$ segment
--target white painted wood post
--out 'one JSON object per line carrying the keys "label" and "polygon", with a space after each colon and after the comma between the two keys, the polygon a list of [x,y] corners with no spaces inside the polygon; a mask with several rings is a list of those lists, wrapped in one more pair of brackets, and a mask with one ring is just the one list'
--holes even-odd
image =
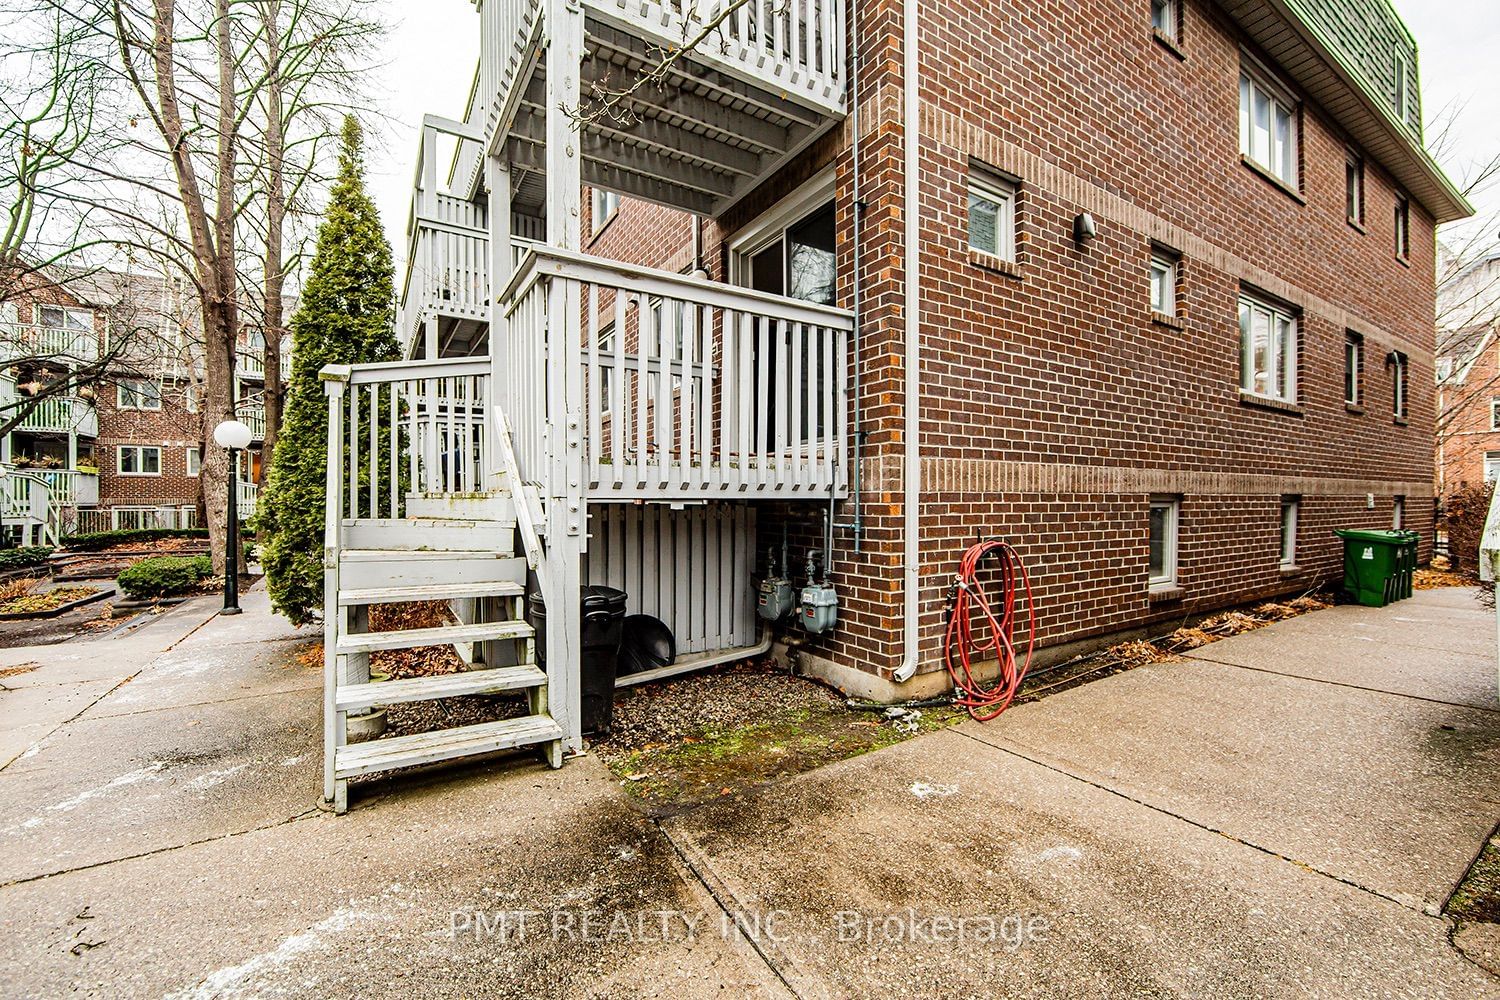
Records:
{"label": "white painted wood post", "polygon": [[[491,372],[487,404],[493,440],[498,442],[505,431],[500,415],[510,403],[504,391],[510,362],[509,318],[498,293],[509,283],[513,270],[511,219],[512,204],[511,175],[508,159],[496,156],[487,156],[485,169],[488,193],[489,267],[489,301],[488,305]],[[494,486],[510,486],[518,503],[522,502],[522,483],[503,483],[502,463],[496,461],[494,471]]]}
{"label": "white painted wood post", "polygon": [[[581,560],[585,545],[586,512],[582,488],[582,434],[580,350],[576,335],[581,306],[578,281],[553,279],[548,292],[547,319],[549,397],[548,432],[552,447],[547,470],[548,523],[546,588],[549,701],[554,717],[563,729],[565,750],[582,751],[579,684],[581,665]],[[546,0],[546,102],[547,243],[573,252],[580,249],[581,148],[579,135],[569,114],[580,106],[580,73],[584,28],[582,8],[575,0]]]}
{"label": "white painted wood post", "polygon": [[339,637],[340,611],[338,601],[343,462],[343,403],[347,374],[342,377],[324,375],[324,386],[328,401],[328,418],[324,558],[324,692],[324,799],[343,811],[345,783],[336,781],[335,763],[337,750],[343,742],[343,719],[336,706],[336,692],[338,681],[337,644]]}

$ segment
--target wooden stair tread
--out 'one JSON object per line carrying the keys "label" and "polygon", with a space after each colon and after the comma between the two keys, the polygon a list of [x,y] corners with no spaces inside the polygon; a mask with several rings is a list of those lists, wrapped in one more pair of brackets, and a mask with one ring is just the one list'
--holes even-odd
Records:
{"label": "wooden stair tread", "polygon": [[534,688],[548,683],[546,674],[535,665],[525,665],[473,670],[458,673],[361,684],[339,685],[336,692],[336,704],[340,711],[359,711],[377,704],[384,705]]}
{"label": "wooden stair tread", "polygon": [[477,642],[532,637],[535,630],[524,621],[512,620],[499,622],[450,625],[428,628],[348,634],[339,639],[336,649],[337,653],[344,654],[468,642]]}
{"label": "wooden stair tread", "polygon": [[483,548],[457,550],[427,549],[373,548],[347,547],[340,551],[339,556],[342,561],[354,562],[420,560],[488,559],[499,560],[512,558],[512,553]]}
{"label": "wooden stair tread", "polygon": [[381,587],[344,590],[339,591],[339,605],[346,606],[399,602],[442,601],[464,598],[484,597],[521,596],[525,590],[520,584],[510,581],[485,582]]}
{"label": "wooden stair tread", "polygon": [[532,715],[427,733],[385,738],[339,747],[335,753],[335,770],[338,780],[377,771],[412,766],[562,739],[562,730],[556,721],[545,715]]}

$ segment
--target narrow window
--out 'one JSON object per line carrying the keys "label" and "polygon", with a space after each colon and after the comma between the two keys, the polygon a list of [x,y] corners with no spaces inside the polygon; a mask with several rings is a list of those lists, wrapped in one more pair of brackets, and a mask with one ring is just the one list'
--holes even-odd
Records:
{"label": "narrow window", "polygon": [[121,380],[117,387],[117,408],[124,410],[161,410],[161,392],[160,387],[155,381],[140,379]]}
{"label": "narrow window", "polygon": [[1411,65],[1404,53],[1397,51],[1394,58],[1395,82],[1393,98],[1393,108],[1399,120],[1410,127],[1414,127],[1415,116],[1412,107],[1413,74]]}
{"label": "narrow window", "polygon": [[1491,483],[1500,481],[1500,451],[1488,451],[1484,453],[1483,468],[1484,482]]}
{"label": "narrow window", "polygon": [[971,175],[969,181],[968,228],[969,245],[972,249],[1013,262],[1015,258],[1015,209],[1016,187],[1012,184]]}
{"label": "narrow window", "polygon": [[1177,578],[1177,551],[1180,502],[1176,497],[1154,497],[1150,499],[1149,522],[1149,585],[1154,589],[1163,589],[1175,586]]}
{"label": "narrow window", "polygon": [[1254,395],[1286,402],[1296,402],[1296,321],[1285,309],[1249,295],[1242,295],[1239,304],[1241,343],[1241,389]]}
{"label": "narrow window", "polygon": [[1364,161],[1352,152],[1346,158],[1346,212],[1348,221],[1357,226],[1362,226],[1364,222]]}
{"label": "narrow window", "polygon": [[1494,397],[1491,402],[1490,427],[1491,431],[1500,431],[1500,397]]}
{"label": "narrow window", "polygon": [[1163,37],[1175,43],[1178,39],[1179,32],[1180,0],[1152,0],[1152,22],[1154,30]]}
{"label": "narrow window", "polygon": [[1393,530],[1404,530],[1405,496],[1398,495],[1393,498],[1393,511],[1392,526]]}
{"label": "narrow window", "polygon": [[1435,370],[1436,378],[1439,383],[1445,382],[1452,376],[1454,368],[1454,359],[1450,357],[1448,358],[1437,358],[1435,364]]}
{"label": "narrow window", "polygon": [[1410,208],[1409,200],[1403,196],[1399,196],[1396,201],[1394,208],[1394,251],[1397,258],[1404,261],[1409,258],[1410,242],[1409,222]]}
{"label": "narrow window", "polygon": [[1398,422],[1405,422],[1408,414],[1408,358],[1403,352],[1393,352],[1390,356],[1390,364],[1392,371],[1392,391],[1393,417]]}
{"label": "narrow window", "polygon": [[1297,128],[1295,103],[1262,77],[1248,69],[1242,69],[1240,80],[1240,137],[1242,155],[1290,188],[1298,188],[1297,158]]}
{"label": "narrow window", "polygon": [[1361,381],[1363,362],[1363,339],[1358,333],[1346,332],[1344,366],[1344,387],[1346,404],[1357,407],[1362,400]]}
{"label": "narrow window", "polygon": [[614,351],[615,329],[614,323],[609,323],[598,334],[597,351],[599,357],[600,399],[600,414],[613,412],[615,405],[615,355]]}
{"label": "narrow window", "polygon": [[161,448],[151,446],[120,446],[117,451],[119,474],[124,475],[156,476],[161,474]]}
{"label": "narrow window", "polygon": [[200,474],[201,464],[201,454],[198,447],[190,446],[185,449],[185,467],[186,475],[190,477],[195,477]]}
{"label": "narrow window", "polygon": [[1294,567],[1296,562],[1296,547],[1300,500],[1293,496],[1284,496],[1281,501],[1280,528],[1280,565],[1284,568]]}
{"label": "narrow window", "polygon": [[617,193],[599,188],[592,188],[591,193],[591,226],[592,234],[597,235],[619,210],[621,199]]}
{"label": "narrow window", "polygon": [[1176,316],[1176,289],[1179,261],[1162,251],[1155,251],[1152,255],[1150,265],[1150,291],[1151,307],[1154,312],[1168,316]]}

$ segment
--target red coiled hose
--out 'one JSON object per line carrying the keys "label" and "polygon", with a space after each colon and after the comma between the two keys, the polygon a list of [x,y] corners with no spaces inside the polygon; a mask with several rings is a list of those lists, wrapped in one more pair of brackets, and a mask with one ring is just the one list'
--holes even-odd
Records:
{"label": "red coiled hose", "polygon": [[[1000,715],[1013,701],[1030,666],[1035,645],[1036,629],[1035,608],[1027,572],[1014,548],[1004,541],[994,539],[977,543],[964,552],[955,584],[946,628],[944,660],[955,687],[955,703],[965,708],[976,721],[987,721]],[[977,576],[985,557],[998,559],[999,617]],[[992,652],[1000,665],[995,684],[987,689],[972,673],[972,662]],[[1024,660],[1019,663],[1013,634],[1017,623],[1017,596],[1024,591],[1027,635]],[[989,630],[989,638],[981,644],[975,640],[976,621]]]}

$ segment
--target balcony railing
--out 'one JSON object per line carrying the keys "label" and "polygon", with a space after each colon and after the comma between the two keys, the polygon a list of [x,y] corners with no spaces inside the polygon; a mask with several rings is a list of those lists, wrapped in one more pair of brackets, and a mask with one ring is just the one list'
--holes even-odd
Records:
{"label": "balcony railing", "polygon": [[236,408],[236,416],[250,428],[254,440],[264,440],[266,429],[266,414],[264,404],[256,402],[238,404]]}
{"label": "balcony railing", "polygon": [[236,373],[238,377],[256,380],[263,380],[265,376],[264,360],[261,355],[248,351],[237,351],[236,358]]}
{"label": "balcony railing", "polygon": [[241,521],[248,519],[255,513],[258,497],[258,486],[255,482],[241,481],[236,484],[238,488],[237,501],[237,510],[238,516]]}
{"label": "balcony railing", "polygon": [[94,361],[99,357],[98,334],[91,330],[81,330],[29,324],[0,324],[0,365],[26,360],[49,361],[61,366],[69,367]]}
{"label": "balcony railing", "polygon": [[76,397],[53,396],[44,399],[24,417],[16,429],[36,433],[74,433],[82,437],[98,437],[98,422],[97,411],[91,401]]}
{"label": "balcony railing", "polygon": [[579,447],[557,437],[572,420],[570,399],[581,417],[582,476],[590,496],[625,499],[825,497],[845,492],[848,339],[854,325],[850,312],[672,273],[540,247],[530,252],[505,293],[510,331],[499,349],[505,380],[499,399],[514,431],[521,472],[528,483],[571,474],[559,465]]}
{"label": "balcony railing", "polygon": [[78,470],[29,470],[31,474],[42,480],[48,487],[55,502],[62,506],[91,506],[97,504],[99,496],[99,478],[97,472],[86,472]]}

